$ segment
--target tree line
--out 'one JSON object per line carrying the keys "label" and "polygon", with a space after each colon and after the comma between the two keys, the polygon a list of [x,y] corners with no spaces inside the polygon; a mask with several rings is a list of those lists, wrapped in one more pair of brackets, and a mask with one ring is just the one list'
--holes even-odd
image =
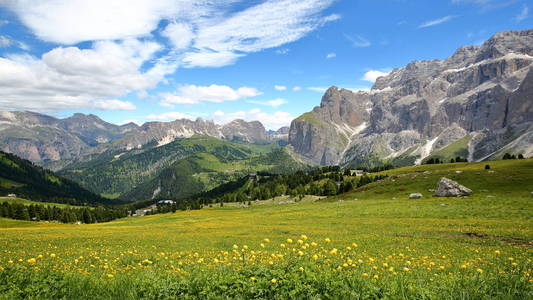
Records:
{"label": "tree line", "polygon": [[198,198],[203,205],[208,205],[216,203],[233,202],[240,202],[244,203],[256,200],[266,200],[278,196],[287,195],[301,199],[306,195],[325,196],[332,196],[344,193],[378,180],[384,179],[386,175],[369,176],[368,174],[358,177],[352,176],[349,170],[342,171],[339,166],[328,166],[306,171],[300,171],[290,174],[272,174],[260,172],[253,176],[242,178],[238,180],[218,187],[208,192],[201,194]]}
{"label": "tree line", "polygon": [[101,206],[93,208],[86,207],[78,208],[64,207],[36,204],[27,205],[20,203],[1,202],[0,207],[0,217],[9,218],[18,220],[35,221],[55,221],[63,223],[74,223],[78,222],[85,223],[94,223],[107,222],[128,216],[130,212],[125,208],[109,208]]}

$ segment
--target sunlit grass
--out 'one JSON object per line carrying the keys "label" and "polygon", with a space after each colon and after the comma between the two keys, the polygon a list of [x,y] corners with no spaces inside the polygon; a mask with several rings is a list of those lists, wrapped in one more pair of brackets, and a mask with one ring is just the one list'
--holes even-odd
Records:
{"label": "sunlit grass", "polygon": [[[290,203],[283,198],[243,208],[239,205],[209,208],[200,210],[125,219],[103,224],[78,225],[0,220],[0,293],[7,299],[21,297],[85,299],[105,298],[120,299],[227,298],[345,298],[525,299],[533,297],[533,249],[530,244],[533,239],[533,208],[531,160],[490,163],[494,173],[485,172],[483,164],[463,164],[424,166],[387,171],[391,177],[384,182],[371,184],[361,191],[319,201],[310,198],[298,203]],[[426,190],[434,187],[441,176],[447,176],[473,188],[474,194],[467,198],[434,198]],[[409,192],[423,192],[423,199],[408,199]]]}

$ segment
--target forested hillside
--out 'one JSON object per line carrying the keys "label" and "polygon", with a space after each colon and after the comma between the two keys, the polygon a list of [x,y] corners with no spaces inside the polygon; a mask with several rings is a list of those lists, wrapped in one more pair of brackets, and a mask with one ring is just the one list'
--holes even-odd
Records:
{"label": "forested hillside", "polygon": [[205,136],[196,136],[186,139],[178,139],[161,147],[155,143],[151,143],[142,148],[120,153],[104,153],[87,161],[72,165],[63,170],[61,174],[78,182],[86,188],[94,192],[108,197],[124,199],[128,201],[143,200],[158,196],[174,198],[180,198],[187,197],[212,188],[229,180],[235,179],[250,172],[268,170],[272,172],[290,172],[307,167],[303,164],[294,161],[291,156],[274,143],[267,145],[259,145],[235,143]]}
{"label": "forested hillside", "polygon": [[0,152],[0,195],[15,194],[20,197],[37,201],[76,204],[86,204],[111,203],[111,201],[95,194],[85,189],[73,181],[63,177],[59,176],[52,172],[35,165],[31,162],[20,158],[12,154]]}

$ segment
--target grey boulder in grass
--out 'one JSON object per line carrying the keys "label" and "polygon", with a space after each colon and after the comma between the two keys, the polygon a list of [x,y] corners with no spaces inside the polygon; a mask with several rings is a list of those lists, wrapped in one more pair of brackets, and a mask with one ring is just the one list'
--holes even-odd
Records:
{"label": "grey boulder in grass", "polygon": [[435,196],[442,197],[456,197],[467,196],[471,194],[472,190],[462,185],[457,182],[452,180],[445,177],[442,177],[438,183],[437,189],[435,192]]}

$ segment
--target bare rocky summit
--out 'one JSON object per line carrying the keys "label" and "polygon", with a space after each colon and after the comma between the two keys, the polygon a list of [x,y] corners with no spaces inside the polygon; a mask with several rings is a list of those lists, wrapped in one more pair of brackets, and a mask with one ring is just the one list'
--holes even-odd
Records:
{"label": "bare rocky summit", "polygon": [[363,165],[386,161],[402,165],[417,163],[435,153],[445,153],[449,150],[458,151],[471,161],[498,157],[507,152],[521,153],[527,156],[533,156],[533,29],[521,31],[507,31],[496,34],[480,46],[468,46],[460,48],[450,57],[444,60],[415,61],[402,68],[394,69],[389,75],[379,78],[369,92],[358,92],[332,87],[323,96],[320,106],[294,120],[289,133],[289,143],[294,151],[307,161],[318,165],[341,164]]}

